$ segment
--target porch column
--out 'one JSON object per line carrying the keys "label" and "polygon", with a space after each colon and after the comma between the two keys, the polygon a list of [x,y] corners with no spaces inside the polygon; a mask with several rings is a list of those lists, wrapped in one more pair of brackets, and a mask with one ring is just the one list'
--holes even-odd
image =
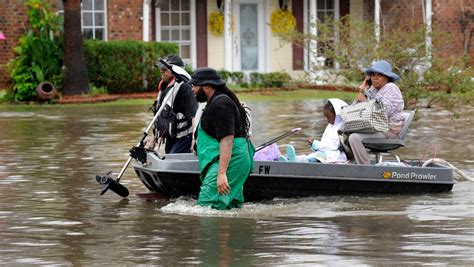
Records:
{"label": "porch column", "polygon": [[[334,18],[335,20],[339,20],[340,18],[340,5],[339,0],[334,0],[334,10],[335,10],[334,14]],[[339,42],[339,36],[340,38],[339,31],[337,31],[336,30],[335,35],[336,42]],[[334,66],[336,70],[339,70],[340,68],[340,63],[337,61],[335,61],[335,66]]]}
{"label": "porch column", "polygon": [[[316,37],[317,35],[317,12],[316,1],[310,1],[309,7],[310,15],[309,13],[310,18],[310,22],[311,26],[309,30],[310,30],[310,35]],[[309,57],[309,70],[310,70],[316,66],[317,62],[317,42],[315,38],[312,38],[310,42]],[[310,71],[311,75],[315,72]],[[310,77],[313,78],[315,77]]]}
{"label": "porch column", "polygon": [[143,23],[143,41],[147,42],[149,41],[150,29],[150,6],[151,0],[144,0],[143,3],[143,13],[142,17]]}
{"label": "porch column", "polygon": [[225,0],[224,5],[224,69],[228,71],[232,71],[233,62],[232,57],[232,36],[231,25],[232,19],[231,21],[232,10],[231,6],[232,4],[232,0]]}
{"label": "porch column", "polygon": [[426,33],[425,37],[426,51],[426,55],[429,61],[430,59],[431,61],[431,56],[432,42],[431,38],[432,26],[432,0],[425,0],[425,19]]}
{"label": "porch column", "polygon": [[375,19],[374,17],[375,25],[375,35],[377,43],[381,42],[380,41],[380,10],[381,12],[380,0],[375,0],[375,15],[374,13]]}

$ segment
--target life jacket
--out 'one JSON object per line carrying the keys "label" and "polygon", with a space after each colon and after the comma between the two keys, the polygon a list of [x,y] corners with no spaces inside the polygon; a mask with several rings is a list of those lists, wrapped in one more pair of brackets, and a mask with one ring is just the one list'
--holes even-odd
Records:
{"label": "life jacket", "polygon": [[161,89],[163,85],[161,80],[158,86],[159,92],[157,98],[155,110],[157,111],[161,106],[161,105],[165,105],[161,113],[156,122],[155,127],[156,133],[154,135],[163,138],[180,138],[185,136],[192,132],[192,118],[186,118],[183,113],[179,112],[177,113],[173,110],[174,102],[183,82],[178,82],[174,79],[168,84],[167,88],[169,88],[166,94],[173,94],[168,99],[166,103],[162,103],[165,97],[165,95]]}

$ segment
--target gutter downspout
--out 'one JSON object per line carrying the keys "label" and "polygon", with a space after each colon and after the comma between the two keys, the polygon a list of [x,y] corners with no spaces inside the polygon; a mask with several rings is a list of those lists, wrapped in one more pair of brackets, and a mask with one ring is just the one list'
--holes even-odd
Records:
{"label": "gutter downspout", "polygon": [[375,0],[375,10],[374,14],[375,18],[374,17],[375,25],[375,35],[377,43],[380,43],[380,15],[381,11],[380,0]]}

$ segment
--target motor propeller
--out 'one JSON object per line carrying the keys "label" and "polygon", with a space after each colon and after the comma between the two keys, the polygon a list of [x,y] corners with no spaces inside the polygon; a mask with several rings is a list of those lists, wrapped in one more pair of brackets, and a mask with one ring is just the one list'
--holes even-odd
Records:
{"label": "motor propeller", "polygon": [[127,197],[129,194],[129,190],[124,186],[120,184],[117,180],[113,179],[112,174],[112,170],[105,175],[104,176],[96,175],[95,179],[98,183],[102,185],[101,191],[100,195],[103,195],[106,191],[110,189],[111,190],[117,194],[122,197]]}
{"label": "motor propeller", "polygon": [[[96,175],[96,181],[102,186],[101,196],[109,189],[117,194],[122,197],[126,197],[130,194],[127,188],[119,183],[122,176],[133,158],[143,163],[146,162],[146,150],[144,147],[144,141],[155,122],[158,118],[166,105],[161,105],[151,121],[144,132],[140,141],[134,146],[130,152],[131,153],[119,174],[116,180],[112,176],[112,171],[108,172],[105,176]],[[172,74],[176,77],[177,81],[188,82],[192,78],[184,69],[180,67],[175,65],[171,65],[162,59],[159,60],[170,70]],[[161,103],[167,103],[168,99],[173,95],[173,91],[175,88],[173,87],[166,95]]]}

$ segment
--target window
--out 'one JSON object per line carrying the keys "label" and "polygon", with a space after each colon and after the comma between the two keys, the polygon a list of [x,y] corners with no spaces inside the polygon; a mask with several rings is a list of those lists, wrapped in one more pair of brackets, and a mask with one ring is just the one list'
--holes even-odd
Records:
{"label": "window", "polygon": [[[106,0],[82,0],[81,5],[81,22],[82,30],[84,38],[89,39],[93,39],[106,40],[106,10],[105,12],[106,4]],[[64,13],[63,1],[59,0],[59,9],[60,15]]]}
{"label": "window", "polygon": [[[317,17],[319,21],[320,22],[324,23],[325,22],[327,17],[334,19],[335,15],[334,0],[318,0],[317,3]],[[322,55],[326,54],[332,54],[333,52],[333,45],[334,39],[330,39],[328,43],[319,43],[318,46],[318,53]],[[330,67],[334,67],[334,59],[330,57],[327,57],[324,62],[325,66]]]}
{"label": "window", "polygon": [[191,0],[160,0],[158,4],[159,11],[158,28],[158,40],[172,42],[179,44],[179,55],[185,63],[191,63],[192,55],[192,38],[191,15]]}
{"label": "window", "polygon": [[335,11],[334,8],[334,0],[318,0],[317,3],[317,17],[320,22],[325,22],[325,17],[327,16],[331,18],[334,18]]}
{"label": "window", "polygon": [[[305,3],[306,14],[305,14],[307,23],[314,23],[314,18],[317,18],[316,24],[321,23],[326,23],[327,18],[334,19],[339,19],[339,0],[307,0],[303,3]],[[317,62],[313,63],[320,66],[323,65],[327,67],[337,67],[332,56],[330,56],[334,54],[334,43],[337,39],[337,32],[334,32],[334,38],[330,38],[325,44],[320,42],[316,44],[316,49],[317,53],[316,57],[314,55],[310,55],[310,48],[306,52],[306,59],[307,59],[305,67],[307,69],[311,68],[310,63],[312,58],[317,58]],[[312,11],[311,8],[315,8]],[[314,3],[316,4],[314,7]]]}

